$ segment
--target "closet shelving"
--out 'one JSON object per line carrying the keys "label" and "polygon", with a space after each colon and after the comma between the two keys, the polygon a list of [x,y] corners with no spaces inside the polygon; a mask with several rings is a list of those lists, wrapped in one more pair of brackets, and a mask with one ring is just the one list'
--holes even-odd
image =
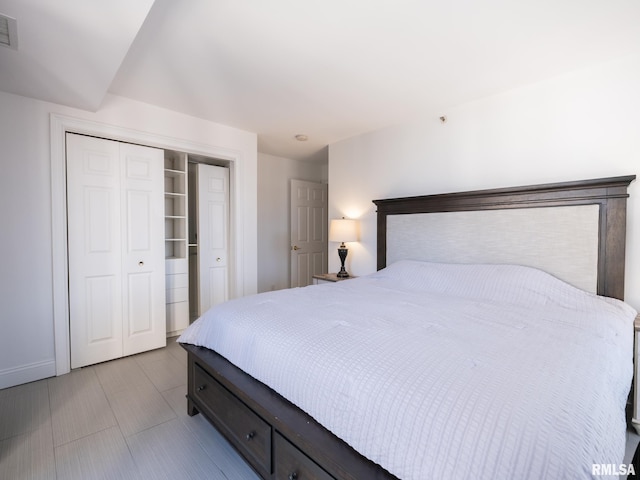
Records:
{"label": "closet shelving", "polygon": [[188,164],[187,154],[166,150],[164,159],[165,205],[164,217],[165,225],[165,250],[167,335],[172,336],[178,334],[189,325],[188,250]]}
{"label": "closet shelving", "polygon": [[166,152],[165,159],[165,259],[181,259],[186,258],[187,250],[187,163],[185,154]]}

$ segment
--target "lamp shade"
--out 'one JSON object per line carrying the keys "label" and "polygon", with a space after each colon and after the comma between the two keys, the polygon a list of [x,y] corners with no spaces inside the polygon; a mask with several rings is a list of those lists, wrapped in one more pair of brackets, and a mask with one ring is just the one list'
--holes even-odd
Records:
{"label": "lamp shade", "polygon": [[330,223],[329,234],[329,241],[336,242],[352,242],[358,240],[358,225],[356,220],[343,218],[341,219],[332,219]]}

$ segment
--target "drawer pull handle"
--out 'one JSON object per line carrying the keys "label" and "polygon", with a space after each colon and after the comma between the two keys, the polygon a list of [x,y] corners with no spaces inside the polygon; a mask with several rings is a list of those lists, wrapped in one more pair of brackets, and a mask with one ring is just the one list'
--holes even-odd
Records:
{"label": "drawer pull handle", "polygon": [[205,390],[206,386],[207,385],[202,385],[198,387],[197,386],[197,391],[199,392]]}
{"label": "drawer pull handle", "polygon": [[253,430],[246,435],[246,440],[248,441],[252,440],[255,436],[255,432]]}
{"label": "drawer pull handle", "polygon": [[288,480],[295,480],[299,477],[298,476],[297,472],[293,472],[288,476]]}

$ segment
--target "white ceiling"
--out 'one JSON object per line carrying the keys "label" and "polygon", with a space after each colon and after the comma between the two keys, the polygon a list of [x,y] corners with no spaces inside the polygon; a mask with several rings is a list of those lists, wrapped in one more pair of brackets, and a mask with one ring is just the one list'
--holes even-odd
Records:
{"label": "white ceiling", "polygon": [[[421,114],[443,115],[452,106],[640,51],[640,3],[636,0],[394,0],[0,0],[0,12],[18,19],[19,50],[0,48],[0,90],[89,110],[97,110],[108,92],[258,133],[260,151],[290,158],[320,157],[326,144],[396,123]],[[298,132],[310,136],[304,144],[293,139]]]}

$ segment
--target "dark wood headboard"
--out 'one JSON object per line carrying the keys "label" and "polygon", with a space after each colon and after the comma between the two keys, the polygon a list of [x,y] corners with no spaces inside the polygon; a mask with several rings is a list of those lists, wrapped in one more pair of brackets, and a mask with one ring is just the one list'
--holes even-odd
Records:
{"label": "dark wood headboard", "polygon": [[617,177],[509,188],[375,200],[377,208],[377,269],[385,268],[387,260],[387,216],[392,215],[443,212],[453,212],[586,205],[599,205],[598,249],[597,262],[597,294],[622,299],[624,295],[626,225],[626,203],[628,196],[627,187],[635,179],[635,175]]}

